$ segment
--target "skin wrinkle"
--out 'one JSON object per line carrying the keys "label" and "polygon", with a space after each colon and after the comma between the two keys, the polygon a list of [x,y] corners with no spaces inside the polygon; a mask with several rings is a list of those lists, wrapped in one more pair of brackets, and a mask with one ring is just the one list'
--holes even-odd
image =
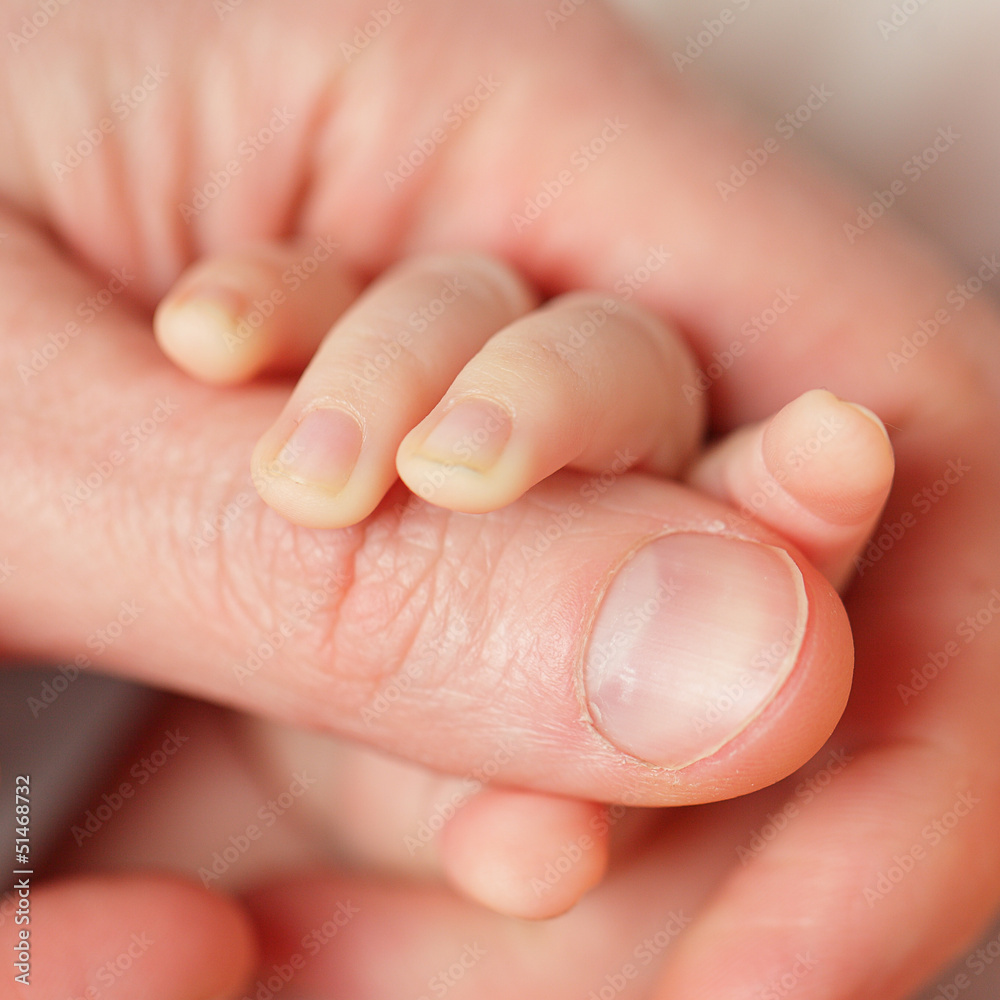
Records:
{"label": "skin wrinkle", "polygon": [[[517,673],[511,674],[523,657],[532,662],[535,656],[530,649],[515,651],[509,649],[487,615],[477,626],[477,631],[490,642],[480,647],[478,637],[447,644],[444,661],[434,660],[445,671],[433,682],[423,679],[419,683],[422,696],[433,696],[437,702],[454,696],[467,697],[467,681],[451,687],[448,680],[461,666],[461,662],[453,662],[456,652],[461,653],[462,662],[481,653],[482,666],[475,679],[480,682],[493,669],[493,681],[489,684],[479,683],[474,698],[481,699],[483,690],[489,689],[489,701],[499,700],[500,694],[522,690]],[[382,683],[390,683],[392,678],[404,670],[411,650],[418,649],[424,629],[422,623],[430,617],[440,618],[440,608],[435,607],[433,593],[447,594],[452,591],[451,580],[436,586],[439,577],[420,576],[426,587],[412,586],[412,594],[428,591],[426,601],[404,654],[387,666],[382,677]],[[439,538],[452,540],[458,535],[447,523],[460,516],[473,532],[463,550],[475,551],[479,544],[479,536],[483,529],[482,520],[426,506],[418,514],[442,525]],[[440,574],[442,566],[449,575],[459,568],[469,568],[464,553],[453,556],[446,554],[431,562],[431,571]],[[507,556],[501,550],[491,566],[477,574],[485,588],[490,589],[492,575]],[[541,636],[527,634],[522,637],[534,645],[543,641]],[[505,602],[502,598],[498,601],[487,601],[485,607],[502,608]],[[406,607],[394,610],[394,619],[399,619]],[[471,594],[467,584],[462,584],[462,594]],[[371,584],[361,592],[373,592]],[[375,551],[383,552],[380,544]],[[359,728],[362,735],[367,731]]]}
{"label": "skin wrinkle", "polygon": [[[176,471],[186,486],[182,493],[172,490],[163,494],[171,502],[171,508],[161,514],[170,542],[164,550],[153,556],[154,564],[172,567],[181,575],[171,599],[182,609],[182,619],[198,615],[206,605],[219,608],[221,622],[220,632],[249,640],[273,629],[277,624],[272,589],[278,577],[273,572],[274,550],[264,543],[277,530],[286,535],[290,526],[278,522],[259,501],[238,516],[235,523],[219,533],[197,559],[191,561],[185,550],[190,547],[190,538],[183,537],[180,525],[185,524],[197,530],[242,493],[253,489],[249,483],[230,482],[208,483],[198,470],[186,466]],[[148,453],[148,444],[139,453],[152,474],[171,482],[170,456],[161,459],[153,437],[153,454]],[[249,552],[262,554],[271,561],[270,571],[260,572],[248,565],[247,556]],[[137,526],[132,529],[133,537],[161,538],[160,532],[139,531]],[[209,396],[208,415],[226,408],[223,399],[213,405]],[[193,512],[189,517],[177,516],[183,505]],[[211,560],[212,570],[205,576],[206,557]],[[252,547],[245,544],[244,533],[254,541]],[[183,420],[181,409],[171,420]]]}
{"label": "skin wrinkle", "polygon": [[[614,491],[615,498],[614,503],[618,509],[628,506],[627,502],[628,496],[631,495],[626,488],[621,488]],[[873,574],[872,578],[875,582],[871,586],[876,587],[885,583],[886,577],[880,574]],[[618,498],[623,494],[625,494],[624,498],[620,499]],[[443,150],[440,156],[444,157],[445,155]],[[534,235],[532,234],[531,238],[534,239]],[[946,450],[945,446],[942,446],[944,450]],[[53,28],[53,32],[57,29]],[[904,495],[903,499],[906,499]]]}
{"label": "skin wrinkle", "polygon": [[[388,643],[395,653],[389,660],[369,643],[366,669],[370,677],[370,702],[378,695],[382,687],[403,671],[422,639],[423,624],[432,610],[433,575],[440,570],[440,548],[446,533],[446,519],[438,535],[439,543],[436,551],[422,545],[419,563],[403,549],[405,540],[391,530],[391,525],[379,520],[365,522],[360,526],[366,541],[357,547],[355,558],[354,585],[341,603],[342,614],[331,630],[330,647],[334,650],[342,643],[348,648],[359,648],[359,643],[350,633],[381,637],[393,633]],[[404,598],[401,604],[393,598],[393,589],[402,592]],[[345,628],[350,638],[341,637]],[[373,539],[372,534],[385,536]],[[406,637],[400,640],[399,631]],[[390,585],[399,582],[396,588]]]}
{"label": "skin wrinkle", "polygon": [[[505,520],[511,523],[510,530],[500,533],[500,544],[494,553],[484,552],[483,541],[488,539],[490,534],[482,518],[476,518],[473,523],[474,530],[467,545],[467,552],[483,551],[487,560],[483,576],[487,598],[497,590],[496,579],[507,582],[506,588],[493,600],[483,600],[479,605],[489,609],[478,624],[476,640],[481,664],[498,664],[494,673],[495,683],[490,689],[500,692],[502,680],[509,678],[503,690],[516,692],[523,689],[521,685],[513,682],[515,676],[508,673],[517,667],[518,657],[500,609],[506,607],[512,595],[522,592],[530,576],[527,568],[515,576],[508,568],[514,559],[521,559],[514,551],[510,540],[517,534],[517,522],[523,522],[527,518],[528,504],[523,504],[517,507],[508,508],[504,513]],[[500,566],[505,568],[503,572],[498,571]],[[526,711],[525,718],[532,714]]]}
{"label": "skin wrinkle", "polygon": [[[439,535],[443,546],[453,545],[457,537],[464,539],[461,551],[448,551],[443,547],[430,565],[437,574],[426,578],[429,594],[410,648],[416,647],[423,637],[425,623],[429,617],[439,623],[438,631],[445,635],[445,656],[452,661],[459,652],[463,660],[475,659],[485,652],[481,642],[496,635],[493,609],[504,606],[504,599],[490,600],[496,566],[504,561],[503,551],[492,565],[484,564],[481,569],[470,569],[469,554],[480,560],[484,525],[482,519],[424,506],[418,514],[436,520],[442,525]],[[447,608],[455,605],[456,582],[462,599],[457,606],[464,630],[471,631],[471,635],[448,639],[448,622],[453,618],[446,613]],[[435,686],[446,687],[448,677],[461,668],[461,663],[453,663]],[[461,613],[463,607],[489,607],[489,612],[480,616]],[[496,652],[489,656],[482,656],[485,671],[497,658]],[[456,532],[453,525],[459,517],[467,530]],[[498,686],[502,683],[502,671],[498,670],[493,682]],[[485,675],[481,672],[476,680],[481,680]],[[434,645],[433,633],[429,644]],[[475,580],[470,584],[469,575]]]}
{"label": "skin wrinkle", "polygon": [[[282,679],[301,691],[294,703],[304,705],[310,701],[306,693],[315,689],[316,680],[305,667],[330,661],[322,652],[330,647],[340,610],[357,580],[352,561],[364,544],[363,532],[353,530],[332,536],[290,525],[255,498],[194,562],[184,553],[191,539],[182,537],[177,528],[182,522],[199,526],[253,487],[248,481],[217,482],[205,487],[198,470],[184,469],[180,472],[187,485],[183,498],[194,496],[192,517],[176,517],[176,510],[165,517],[173,529],[172,551],[159,553],[163,565],[173,566],[182,576],[172,599],[182,608],[190,608],[201,617],[205,606],[218,608],[221,614],[207,616],[229,638],[235,655],[245,656],[245,648],[279,626],[299,601],[327,583],[328,567],[335,565],[346,581],[329,592],[325,605],[312,611],[307,621],[295,625],[294,637],[273,661],[289,669]],[[152,454],[148,462],[154,474],[163,475],[163,464]],[[231,405],[223,395],[214,408],[221,411]],[[206,574],[204,559],[211,559],[212,570]],[[172,503],[182,502],[174,491]],[[341,681],[357,680],[340,674]]]}
{"label": "skin wrinkle", "polygon": [[[374,46],[352,61],[344,75],[339,115],[329,120],[326,130],[315,135],[313,146],[324,153],[332,149],[334,157],[343,146],[353,154],[360,149],[363,155],[338,167],[330,165],[327,159],[319,159],[320,167],[316,172],[333,178],[344,188],[340,198],[352,198],[352,169],[367,179],[372,172],[370,164],[389,164],[391,149],[381,149],[386,137],[408,136],[416,131],[412,121],[404,117],[399,96],[412,93],[405,80],[414,56],[423,57],[435,73],[452,62],[453,52],[435,52],[423,35],[414,46],[397,45],[407,54],[404,60],[382,56],[382,47]],[[408,233],[415,229],[415,220],[451,152],[447,150],[444,155],[434,155],[391,196],[392,210],[386,214],[376,205],[368,220],[367,230],[377,232],[382,221],[384,245],[376,251],[375,260],[362,255],[354,261],[371,274],[380,273],[393,260],[403,256]],[[314,190],[302,202],[302,210],[295,227],[296,233],[310,233],[324,226],[330,210],[316,211],[316,196],[327,192]],[[371,93],[396,95],[396,101],[382,115],[371,107]],[[405,12],[396,18],[393,27],[401,34],[406,32],[407,20]],[[408,110],[419,120],[427,103],[425,99]],[[460,143],[462,128],[457,136],[451,137],[446,146]],[[398,73],[401,79],[398,87],[386,81]],[[406,68],[399,72],[400,61]]]}

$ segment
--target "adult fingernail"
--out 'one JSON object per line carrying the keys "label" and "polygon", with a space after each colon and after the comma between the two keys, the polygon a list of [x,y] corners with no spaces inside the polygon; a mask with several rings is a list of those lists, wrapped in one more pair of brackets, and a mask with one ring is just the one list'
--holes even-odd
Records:
{"label": "adult fingernail", "polygon": [[300,421],[271,466],[274,471],[299,482],[319,486],[333,494],[340,492],[348,481],[360,455],[363,436],[358,420],[344,410],[326,407],[310,410]]}
{"label": "adult fingernail", "polygon": [[657,538],[638,551],[615,575],[600,605],[584,660],[584,687],[595,727],[621,751],[656,765],[676,770],[714,754],[744,730],[774,698],[796,662],[804,634],[808,607],[802,574],[787,554],[769,545],[698,533],[679,533]]}
{"label": "adult fingernail", "polygon": [[488,400],[476,398],[461,399],[447,411],[423,442],[417,453],[421,457],[444,465],[461,465],[479,472],[487,472],[496,464],[510,436],[512,424],[510,416],[503,408]]}

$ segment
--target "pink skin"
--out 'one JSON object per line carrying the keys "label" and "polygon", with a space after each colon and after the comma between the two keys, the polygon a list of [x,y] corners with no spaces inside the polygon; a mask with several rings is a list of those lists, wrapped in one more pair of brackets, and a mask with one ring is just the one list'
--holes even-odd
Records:
{"label": "pink skin", "polygon": [[[306,283],[293,298],[284,292],[285,278],[296,275],[300,247],[260,244],[202,260],[183,275],[156,310],[157,339],[175,362],[203,381],[245,382],[259,370],[292,364],[304,343],[322,344],[277,423],[256,448],[268,456],[255,482],[264,499],[295,522],[331,527],[371,512],[393,473],[392,460],[402,432],[425,411],[436,389],[439,394],[467,360],[446,396],[515,413],[487,467],[478,465],[484,449],[469,453],[483,420],[461,421],[458,430],[464,451],[444,447],[443,483],[425,495],[436,504],[464,510],[501,508],[541,477],[540,456],[601,473],[628,454],[615,479],[631,465],[670,475],[689,457],[701,419],[700,399],[684,401],[699,376],[681,341],[654,317],[598,294],[566,296],[508,323],[536,300],[529,288],[498,262],[462,253],[411,260],[376,282],[356,304],[330,299],[348,285],[342,268],[328,264],[324,280]],[[885,428],[869,410],[840,402],[829,392],[813,391],[790,404],[771,420],[735,433],[696,463],[687,478],[798,544],[835,583],[845,581],[883,506],[892,478],[892,454]],[[435,818],[447,823],[402,866],[423,873],[421,858],[472,898],[503,913],[535,918],[556,916],[570,907],[604,874],[611,826],[595,804],[489,787],[473,793],[458,779],[440,782]],[[369,795],[352,813],[369,817],[354,845],[366,860],[399,866],[391,834],[372,851],[371,823],[407,841],[407,828],[421,824],[421,808],[404,807],[427,777],[386,763],[387,772],[370,775],[363,756],[353,762],[394,808],[382,816]],[[348,457],[346,480],[327,426],[315,425],[310,441],[294,429],[296,476],[275,462],[274,451],[293,426],[320,406],[320,413],[357,414],[364,428],[364,458]],[[329,801],[343,801],[344,756],[320,742],[289,757],[288,736],[277,729],[266,740],[280,759],[312,759],[322,773],[343,776],[324,793]],[[396,317],[418,315],[423,299],[444,289],[430,336],[416,337]],[[408,359],[377,380],[370,375],[389,344]],[[616,742],[639,753],[632,734],[644,720],[639,716],[618,721]],[[333,836],[351,830],[343,810],[336,808],[323,818]],[[404,456],[421,452],[404,442],[395,458],[404,476],[414,467]],[[602,657],[612,688],[619,657]],[[217,310],[220,297],[239,306],[225,315]],[[739,700],[744,712],[753,690],[744,683]],[[717,721],[725,740],[730,719],[721,710]],[[652,718],[654,727],[668,724],[661,707]],[[522,460],[497,462],[514,448]],[[420,426],[433,428],[439,417],[432,412]],[[406,440],[427,438],[419,426]],[[259,302],[275,302],[264,317]]]}
{"label": "pink skin", "polygon": [[[841,229],[862,198],[809,173],[788,153],[725,205],[713,187],[756,136],[678,91],[593,2],[553,33],[533,4],[440,4],[440,18],[408,6],[361,56],[329,72],[337,38],[349,42],[371,5],[245,6],[222,26],[210,8],[193,4],[143,11],[142,45],[121,43],[112,62],[105,39],[137,24],[133,4],[67,9],[15,60],[0,96],[0,187],[8,204],[0,317],[5,382],[0,549],[18,577],[0,592],[6,651],[69,658],[132,597],[150,607],[101,665],[286,720],[332,729],[462,774],[485,759],[502,732],[526,739],[510,779],[558,793],[678,803],[734,794],[783,777],[816,751],[835,723],[850,661],[849,636],[834,591],[801,559],[814,614],[792,682],[735,746],[682,772],[655,774],[572,729],[572,665],[600,584],[642,535],[723,515],[691,492],[636,474],[587,511],[571,547],[554,546],[530,577],[493,556],[570,502],[580,480],[561,472],[508,512],[468,521],[420,506],[402,523],[393,495],[364,530],[315,534],[253,508],[198,561],[189,533],[251,487],[243,472],[252,443],[279,411],[289,387],[252,387],[225,398],[173,373],[150,341],[147,310],[194,257],[248,239],[334,233],[366,275],[412,252],[463,246],[500,254],[548,291],[612,286],[643,263],[639,250],[668,244],[672,265],[651,272],[634,297],[681,328],[704,366],[787,285],[800,298],[785,318],[708,388],[713,427],[725,431],[760,419],[815,384],[870,407],[892,428],[898,468],[887,523],[913,522],[871,559],[846,599],[858,657],[852,700],[830,746],[851,761],[809,802],[796,793],[798,777],[747,800],[669,812],[642,851],[561,921],[523,933],[435,887],[342,877],[279,878],[250,902],[268,960],[293,950],[316,916],[349,895],[367,915],[332,942],[296,987],[370,997],[419,990],[476,935],[504,972],[485,961],[468,973],[475,986],[520,996],[586,995],[678,910],[693,918],[642,973],[653,996],[751,998],[806,951],[818,958],[796,989],[807,1000],[902,996],[974,935],[1000,896],[994,845],[998,813],[996,637],[985,627],[966,644],[955,628],[987,608],[995,582],[998,317],[982,298],[958,314],[948,333],[895,372],[886,358],[961,278],[888,218],[851,245]],[[533,660],[525,674],[546,681],[534,704],[476,686],[474,676],[502,677],[481,647],[460,650],[447,687],[432,685],[382,724],[365,728],[352,710],[404,663],[417,615],[431,637],[448,627],[437,604],[414,601],[419,580],[459,594],[453,552],[474,553],[475,580],[503,599],[487,629]],[[333,564],[356,571],[254,684],[239,686],[231,669],[309,583],[319,589]],[[411,141],[492,72],[502,85],[414,178],[390,191],[384,177]],[[172,74],[85,162],[60,180],[51,163],[157,60]],[[104,282],[96,274],[129,267],[131,304],[110,308],[34,379],[16,373]],[[152,413],[164,394],[179,406],[74,518],[58,497]],[[228,189],[185,224],[177,212],[285,100],[298,114]],[[628,130],[534,222],[517,230],[511,220],[616,115]],[[978,802],[893,890],[869,905],[864,893],[965,795]],[[915,698],[899,694],[932,653],[959,641],[961,669],[940,671]],[[801,812],[745,864],[736,853],[788,798]],[[194,893],[171,926],[181,935],[212,913],[213,900]],[[198,959],[201,978],[177,1000],[211,996],[214,964]],[[71,940],[77,916],[54,906],[52,930]],[[241,929],[218,925],[248,967]],[[34,231],[39,222],[68,249],[68,259]],[[207,114],[211,95],[225,95],[226,115]],[[61,91],[82,95],[80,104],[42,100]],[[530,628],[557,601],[548,632]],[[165,933],[162,956],[183,952]],[[93,885],[94,910],[111,890]],[[5,9],[15,25],[29,4]]]}

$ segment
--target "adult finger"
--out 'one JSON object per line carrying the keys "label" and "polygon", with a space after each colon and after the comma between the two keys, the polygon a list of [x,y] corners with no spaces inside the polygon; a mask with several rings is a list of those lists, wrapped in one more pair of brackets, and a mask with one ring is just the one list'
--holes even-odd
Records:
{"label": "adult finger", "polygon": [[[4,545],[19,582],[3,591],[7,643],[41,655],[57,648],[71,661],[114,665],[150,681],[300,723],[323,727],[449,771],[591,798],[653,803],[697,801],[735,793],[790,773],[822,743],[840,715],[850,680],[851,644],[840,601],[815,570],[760,529],[728,525],[729,510],[682,488],[638,476],[617,481],[565,473],[490,521],[433,509],[398,490],[363,526],[336,532],[296,528],[255,501],[245,468],[252,441],[282,405],[284,390],[264,387],[226,395],[192,383],[169,365],[127,310],[109,310],[97,327],[21,386],[17,368],[41,347],[52,324],[90,291],[87,281],[59,262],[41,239],[22,231],[10,237],[6,280],[32,303],[44,298],[51,310],[13,327],[16,297],[5,298],[8,420],[21,430],[3,456],[4,500],[18,531],[4,531]],[[62,453],[66,421],[86,447]]]}

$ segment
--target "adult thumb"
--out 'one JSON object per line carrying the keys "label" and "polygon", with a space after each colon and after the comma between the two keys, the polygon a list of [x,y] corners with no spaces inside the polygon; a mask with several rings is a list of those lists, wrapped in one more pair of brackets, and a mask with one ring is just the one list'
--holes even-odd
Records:
{"label": "adult thumb", "polygon": [[0,531],[0,553],[9,568],[0,597],[3,642],[13,651],[66,660],[71,670],[106,669],[261,714],[341,734],[449,772],[579,796],[638,804],[690,803],[736,795],[782,778],[807,760],[832,732],[846,701],[853,658],[848,622],[835,592],[802,557],[718,504],[687,489],[610,467],[597,476],[557,475],[510,507],[490,515],[461,515],[428,506],[397,487],[370,519],[351,529],[323,531],[291,526],[258,500],[246,470],[253,443],[284,401],[286,385],[220,391],[193,384],[160,356],[149,334],[149,318],[130,312],[123,294],[75,332],[65,323],[101,286],[60,260],[42,237],[10,220],[0,298],[0,375],[7,440],[0,454],[0,491],[7,516]]}

